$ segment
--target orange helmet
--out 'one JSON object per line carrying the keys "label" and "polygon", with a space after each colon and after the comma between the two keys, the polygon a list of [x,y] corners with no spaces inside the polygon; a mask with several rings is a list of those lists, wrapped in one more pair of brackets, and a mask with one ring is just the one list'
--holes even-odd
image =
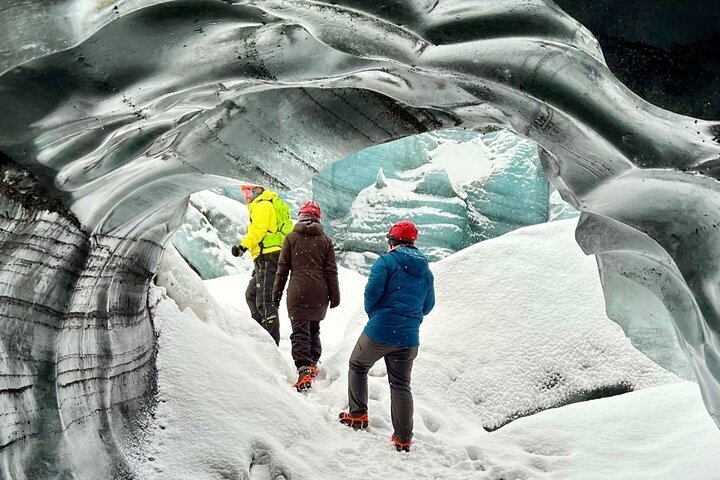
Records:
{"label": "orange helmet", "polygon": [[241,189],[243,196],[248,203],[252,202],[259,194],[261,194],[264,189],[262,186],[249,184],[247,185],[241,185]]}

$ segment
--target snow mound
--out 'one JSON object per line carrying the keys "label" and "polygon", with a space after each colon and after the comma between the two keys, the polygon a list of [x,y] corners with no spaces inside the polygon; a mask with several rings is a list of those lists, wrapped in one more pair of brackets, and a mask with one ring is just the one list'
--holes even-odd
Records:
{"label": "snow mound", "polygon": [[519,417],[564,404],[622,393],[676,379],[634,348],[618,326],[606,317],[602,291],[594,259],[583,254],[573,237],[576,220],[567,220],[523,228],[498,238],[480,243],[433,265],[436,281],[437,309],[425,320],[421,333],[421,351],[415,372],[418,389],[432,394],[444,408],[450,406],[465,415],[478,416],[487,430],[495,429]]}

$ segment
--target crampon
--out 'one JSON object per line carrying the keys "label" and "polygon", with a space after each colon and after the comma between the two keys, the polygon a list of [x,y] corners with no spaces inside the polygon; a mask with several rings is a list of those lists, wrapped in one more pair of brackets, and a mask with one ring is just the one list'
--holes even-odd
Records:
{"label": "crampon", "polygon": [[398,452],[404,451],[409,453],[410,449],[411,443],[410,441],[406,442],[401,442],[393,435],[391,438],[391,442],[395,447]]}
{"label": "crampon", "polygon": [[360,430],[368,428],[368,417],[367,413],[360,416],[356,417],[351,416],[348,412],[342,412],[339,416],[339,421],[343,424],[356,430]]}
{"label": "crampon", "polygon": [[307,370],[303,370],[299,372],[298,380],[292,385],[297,389],[298,392],[302,392],[307,390],[312,387],[312,377],[308,368]]}

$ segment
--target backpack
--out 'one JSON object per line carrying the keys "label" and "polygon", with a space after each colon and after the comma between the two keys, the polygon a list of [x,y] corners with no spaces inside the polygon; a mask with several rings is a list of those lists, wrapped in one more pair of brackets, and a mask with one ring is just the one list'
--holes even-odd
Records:
{"label": "backpack", "polygon": [[289,205],[279,198],[277,198],[272,201],[277,221],[277,232],[278,232],[285,236],[293,230],[293,224]]}
{"label": "backpack", "polygon": [[271,201],[276,217],[277,222],[275,231],[268,231],[260,243],[261,248],[282,247],[285,237],[294,229],[289,206],[284,201],[279,198],[276,198],[272,200],[263,200],[266,201]]}

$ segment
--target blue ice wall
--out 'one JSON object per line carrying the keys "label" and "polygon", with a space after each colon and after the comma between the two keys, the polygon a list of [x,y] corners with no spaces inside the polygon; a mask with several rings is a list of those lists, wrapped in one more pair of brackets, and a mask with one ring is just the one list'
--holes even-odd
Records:
{"label": "blue ice wall", "polygon": [[[328,231],[337,238],[344,251],[381,253],[385,247],[384,235],[391,224],[400,219],[412,219],[419,227],[422,233],[419,243],[434,261],[479,241],[498,236],[520,227],[549,221],[549,185],[542,171],[535,143],[504,130],[483,134],[466,130],[444,130],[405,138],[362,150],[322,170],[312,181],[313,196],[323,207]],[[478,178],[450,178],[441,165],[436,168],[430,165],[439,147],[451,144],[463,144],[480,139],[487,148],[475,156],[459,159],[467,162],[468,172],[477,170],[476,162],[487,162],[492,165],[486,177]],[[384,182],[377,183],[378,172],[382,172]]]}
{"label": "blue ice wall", "polygon": [[524,226],[546,222],[548,218],[549,185],[541,168],[536,144],[505,131],[500,131],[483,135],[483,140],[493,153],[508,160],[504,167],[496,170],[483,182],[474,182],[466,188],[468,204],[488,219],[473,226],[477,236],[476,241],[495,237]]}
{"label": "blue ice wall", "polygon": [[[548,221],[556,212],[550,208],[561,208],[563,217],[577,214],[567,204],[557,205],[551,203],[549,186],[541,168],[536,144],[504,129],[483,134],[466,130],[443,130],[436,132],[412,136],[361,150],[320,171],[309,186],[279,192],[295,214],[300,204],[311,198],[319,202],[324,213],[323,224],[342,252],[383,253],[386,247],[385,235],[391,223],[403,219],[412,219],[422,231],[418,245],[433,260],[438,260],[479,241],[498,236],[520,227]],[[237,270],[222,250],[238,241],[241,233],[228,224],[228,209],[205,205],[202,213],[189,211],[186,225],[175,235],[175,246],[206,279]],[[244,203],[239,186],[232,185],[215,190],[225,196]],[[357,269],[358,257],[353,255],[352,266]],[[222,245],[213,247],[217,240],[212,237],[217,235]],[[192,203],[199,203],[199,197],[194,196]]]}
{"label": "blue ice wall", "polygon": [[436,135],[430,134],[421,134],[363,149],[323,169],[312,180],[312,190],[315,198],[323,207],[324,215],[330,219],[338,219],[347,215],[353,202],[361,190],[374,183],[379,170],[382,169],[388,178],[397,178],[397,172],[408,170],[422,166],[428,161],[428,151],[437,147],[438,143]]}

